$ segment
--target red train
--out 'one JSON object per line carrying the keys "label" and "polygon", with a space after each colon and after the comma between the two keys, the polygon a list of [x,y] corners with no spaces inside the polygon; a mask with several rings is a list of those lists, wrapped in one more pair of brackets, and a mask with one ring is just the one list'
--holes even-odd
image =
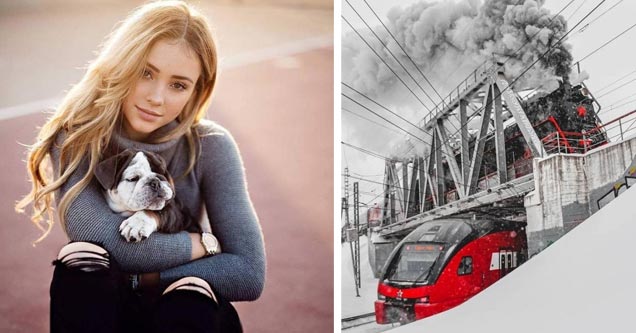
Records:
{"label": "red train", "polygon": [[378,286],[378,299],[375,303],[376,322],[380,324],[399,322],[404,323],[428,317],[456,306],[483,290],[517,267],[527,259],[527,242],[525,230],[526,223],[490,217],[455,217],[426,222],[406,236],[395,248],[390,255],[383,269]]}

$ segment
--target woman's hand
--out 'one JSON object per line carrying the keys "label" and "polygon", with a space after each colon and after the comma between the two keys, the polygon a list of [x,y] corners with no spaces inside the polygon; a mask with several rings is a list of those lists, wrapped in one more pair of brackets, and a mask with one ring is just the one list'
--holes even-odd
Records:
{"label": "woman's hand", "polygon": [[207,253],[201,241],[201,234],[199,233],[189,233],[189,235],[191,239],[191,259],[194,260],[199,259],[204,257]]}
{"label": "woman's hand", "polygon": [[157,272],[153,273],[148,273],[140,274],[139,277],[139,287],[141,290],[148,291],[152,291],[157,289],[159,285],[160,276],[161,275]]}

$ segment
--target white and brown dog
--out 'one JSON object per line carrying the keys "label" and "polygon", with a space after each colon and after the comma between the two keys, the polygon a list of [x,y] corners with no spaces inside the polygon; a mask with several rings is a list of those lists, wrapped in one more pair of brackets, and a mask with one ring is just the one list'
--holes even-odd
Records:
{"label": "white and brown dog", "polygon": [[[175,198],[174,184],[162,156],[149,152],[127,149],[122,152],[106,159],[99,163],[95,172],[95,176],[104,189],[106,198],[109,206],[113,211],[130,217],[123,221],[119,229],[122,236],[129,242],[133,241],[138,242],[148,237],[155,231],[170,233],[186,230],[194,232],[200,232],[200,226],[186,213],[182,210]],[[156,211],[159,218],[159,223],[146,211]]]}

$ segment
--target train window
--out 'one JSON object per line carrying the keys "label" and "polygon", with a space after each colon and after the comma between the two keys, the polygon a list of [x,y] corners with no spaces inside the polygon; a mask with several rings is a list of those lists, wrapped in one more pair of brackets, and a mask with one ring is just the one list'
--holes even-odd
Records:
{"label": "train window", "polygon": [[391,280],[407,282],[424,282],[430,277],[431,271],[443,249],[443,244],[418,242],[416,243],[406,243],[402,244],[399,254],[394,257],[391,263],[387,266],[387,270],[385,277]]}
{"label": "train window", "polygon": [[466,256],[461,259],[458,269],[457,274],[460,275],[467,275],[472,273],[473,267],[472,257],[470,256]]}

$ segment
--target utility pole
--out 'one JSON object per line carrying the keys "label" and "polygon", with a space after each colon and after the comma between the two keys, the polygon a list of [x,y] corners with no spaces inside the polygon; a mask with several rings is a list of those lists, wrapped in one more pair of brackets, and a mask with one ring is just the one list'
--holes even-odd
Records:
{"label": "utility pole", "polygon": [[354,277],[354,282],[356,289],[356,296],[360,298],[359,291],[359,285],[358,280],[359,280],[357,272],[359,271],[359,266],[356,262],[356,253],[354,253],[354,248],[353,243],[357,237],[357,232],[355,228],[352,228],[349,219],[348,209],[349,183],[349,173],[348,168],[345,168],[344,177],[344,195],[342,203],[343,205],[343,211],[346,217],[345,218],[346,223],[345,224],[346,239],[349,244],[350,248],[351,255],[353,267]]}
{"label": "utility pole", "polygon": [[[354,250],[355,254],[354,259],[354,275],[356,278],[356,283],[357,287],[356,290],[361,287],[360,264],[360,245],[359,236],[360,232],[359,209],[359,193],[358,182],[354,182],[354,193],[353,197],[354,203],[354,221],[355,237],[354,244],[355,242]],[[356,295],[359,297],[359,294]]]}

